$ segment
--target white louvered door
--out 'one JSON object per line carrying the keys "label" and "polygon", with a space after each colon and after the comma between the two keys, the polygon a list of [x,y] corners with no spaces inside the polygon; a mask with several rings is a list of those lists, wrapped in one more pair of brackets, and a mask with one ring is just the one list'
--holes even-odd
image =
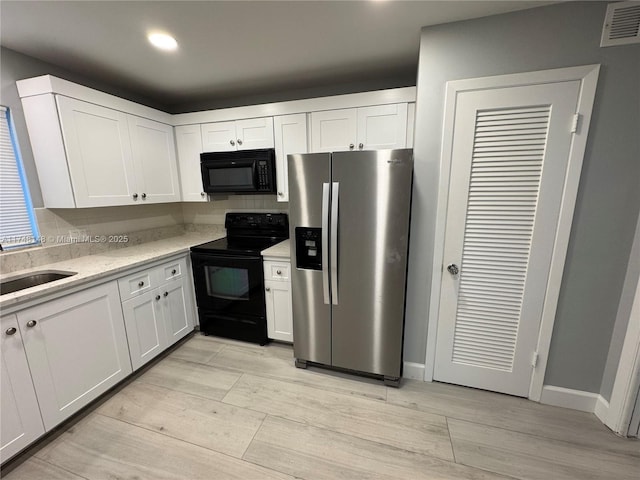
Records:
{"label": "white louvered door", "polygon": [[[580,81],[464,92],[459,95],[455,113],[454,134],[447,213],[443,271],[434,376],[435,380],[528,397],[534,351],[536,346],[572,138],[571,127],[578,100]],[[447,271],[448,264],[455,264],[460,271],[455,275]]]}

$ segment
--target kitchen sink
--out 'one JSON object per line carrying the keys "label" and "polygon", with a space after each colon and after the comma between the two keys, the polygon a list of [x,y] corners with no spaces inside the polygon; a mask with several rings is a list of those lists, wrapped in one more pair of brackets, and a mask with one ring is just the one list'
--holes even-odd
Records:
{"label": "kitchen sink", "polygon": [[8,294],[28,288],[66,278],[74,275],[78,272],[67,272],[63,271],[43,270],[24,275],[14,277],[0,281],[0,295]]}

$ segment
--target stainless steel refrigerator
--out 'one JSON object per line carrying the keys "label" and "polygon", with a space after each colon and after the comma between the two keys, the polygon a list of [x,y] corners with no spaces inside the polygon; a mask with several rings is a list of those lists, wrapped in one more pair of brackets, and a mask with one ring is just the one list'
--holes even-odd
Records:
{"label": "stainless steel refrigerator", "polygon": [[292,281],[294,352],[297,367],[305,368],[309,362],[383,376],[386,384],[397,385],[401,376],[407,260],[413,163],[412,149],[343,152],[288,155],[290,237],[292,244]]}

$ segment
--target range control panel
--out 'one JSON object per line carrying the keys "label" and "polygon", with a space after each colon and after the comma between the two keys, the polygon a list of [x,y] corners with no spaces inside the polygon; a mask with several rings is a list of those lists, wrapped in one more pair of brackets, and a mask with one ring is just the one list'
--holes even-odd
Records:
{"label": "range control panel", "polygon": [[322,228],[299,227],[295,227],[296,259],[297,268],[315,270],[322,270],[322,245],[321,238]]}
{"label": "range control panel", "polygon": [[288,229],[288,217],[286,213],[227,213],[225,219],[225,228],[265,228],[269,229],[274,227],[279,228],[283,227]]}

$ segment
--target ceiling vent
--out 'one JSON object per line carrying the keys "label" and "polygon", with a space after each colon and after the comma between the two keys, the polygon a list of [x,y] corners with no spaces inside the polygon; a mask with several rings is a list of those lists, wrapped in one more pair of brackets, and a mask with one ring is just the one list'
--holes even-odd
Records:
{"label": "ceiling vent", "polygon": [[605,47],[636,43],[640,43],[640,1],[628,1],[609,4],[607,8],[601,42],[601,47]]}

